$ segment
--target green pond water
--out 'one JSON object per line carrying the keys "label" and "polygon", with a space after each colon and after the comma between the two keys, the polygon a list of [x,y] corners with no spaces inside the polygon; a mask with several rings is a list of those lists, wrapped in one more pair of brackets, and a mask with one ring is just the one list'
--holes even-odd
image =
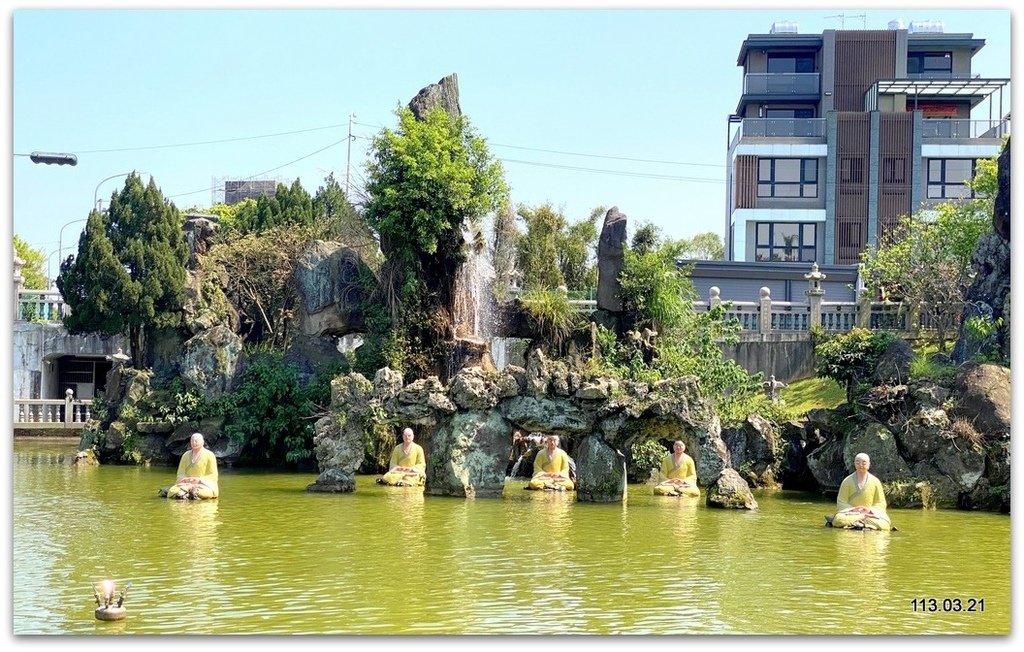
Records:
{"label": "green pond water", "polygon": [[[13,634],[661,634],[1008,634],[1010,626],[1010,518],[1005,515],[951,511],[892,510],[897,533],[841,531],[822,526],[834,505],[820,496],[793,492],[758,493],[758,512],[711,510],[700,500],[654,497],[648,485],[630,486],[626,503],[602,504],[577,503],[570,494],[523,491],[523,481],[508,481],[503,498],[471,500],[424,495],[422,489],[382,487],[361,475],[355,494],[329,495],[304,492],[315,475],[221,469],[219,501],[172,502],[157,496],[157,490],[172,483],[174,469],[113,466],[80,469],[69,465],[75,444],[19,440],[13,445]],[[132,584],[125,602],[129,617],[117,623],[94,619],[93,585],[105,578]]]}

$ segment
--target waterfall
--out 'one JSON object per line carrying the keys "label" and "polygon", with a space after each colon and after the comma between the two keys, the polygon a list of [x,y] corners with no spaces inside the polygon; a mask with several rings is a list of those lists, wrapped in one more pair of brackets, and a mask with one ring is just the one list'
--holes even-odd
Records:
{"label": "waterfall", "polygon": [[487,335],[491,330],[491,322],[493,305],[492,286],[495,276],[495,272],[481,234],[472,232],[467,229],[462,233],[468,250],[467,261],[459,268],[456,278],[453,310],[455,338],[468,338],[486,341],[490,339]]}

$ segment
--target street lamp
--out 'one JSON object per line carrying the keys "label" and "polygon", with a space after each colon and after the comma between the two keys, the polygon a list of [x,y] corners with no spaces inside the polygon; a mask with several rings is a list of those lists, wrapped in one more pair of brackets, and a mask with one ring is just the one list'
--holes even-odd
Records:
{"label": "street lamp", "polygon": [[[100,186],[105,182],[109,180],[117,178],[122,177],[130,176],[134,172],[128,172],[124,173],[121,173],[109,176],[101,180],[97,185],[94,191],[94,198],[92,206],[95,210],[97,203],[98,191]],[[142,172],[140,175],[146,173]]]}
{"label": "street lamp", "polygon": [[29,157],[32,162],[37,164],[41,163],[45,164],[68,165],[73,166],[77,165],[77,156],[69,153],[62,153],[40,152],[31,152]]}
{"label": "street lamp", "polygon": [[58,248],[58,271],[61,262],[63,261],[62,254],[62,236],[64,228],[72,224],[83,222],[87,221],[88,218],[83,218],[70,221],[61,226],[59,233]]}

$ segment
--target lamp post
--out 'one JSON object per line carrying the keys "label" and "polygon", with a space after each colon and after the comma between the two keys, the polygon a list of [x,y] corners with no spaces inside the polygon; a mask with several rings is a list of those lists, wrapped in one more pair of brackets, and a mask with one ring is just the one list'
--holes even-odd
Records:
{"label": "lamp post", "polygon": [[83,222],[87,221],[88,218],[83,218],[70,221],[62,225],[59,232],[58,247],[58,269],[61,262],[63,260],[62,255],[62,236],[64,228],[72,224]]}
{"label": "lamp post", "polygon": [[[109,176],[101,180],[97,185],[94,191],[94,199],[92,204],[92,208],[96,208],[99,187],[105,182],[109,180],[121,177],[125,177],[130,175],[134,172],[126,172]],[[140,175],[145,173],[139,173]]]}

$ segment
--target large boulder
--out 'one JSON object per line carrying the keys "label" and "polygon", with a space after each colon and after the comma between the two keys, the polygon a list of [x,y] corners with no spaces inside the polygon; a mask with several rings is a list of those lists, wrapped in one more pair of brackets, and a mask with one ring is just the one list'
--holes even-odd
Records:
{"label": "large boulder", "polygon": [[298,295],[297,315],[301,332],[311,337],[342,336],[351,333],[364,331],[364,317],[362,309],[366,299],[360,279],[370,271],[356,252],[336,242],[315,241],[309,244],[297,262],[295,273],[295,282]]}
{"label": "large boulder", "polygon": [[306,487],[306,492],[333,493],[349,493],[355,491],[355,481],[353,475],[340,469],[332,468],[320,473],[315,481]]}
{"label": "large boulder", "polygon": [[577,500],[585,502],[621,502],[625,498],[627,484],[625,458],[623,454],[610,446],[598,436],[589,434],[575,449],[574,456],[577,466],[577,481],[576,486]]}
{"label": "large boulder", "polygon": [[971,422],[976,430],[989,438],[997,439],[1010,432],[1011,416],[1011,374],[1009,368],[991,364],[967,363],[958,370],[954,383],[953,391],[955,403],[952,413],[954,417],[964,418]]}
{"label": "large boulder", "polygon": [[729,464],[752,486],[761,487],[778,488],[783,446],[775,425],[759,415],[750,414],[739,428],[726,429],[722,430],[722,438],[729,451]]}
{"label": "large boulder", "polygon": [[181,377],[188,386],[207,399],[216,399],[233,389],[246,364],[247,356],[244,352],[242,339],[224,325],[219,325],[201,332],[184,343],[181,352]]}
{"label": "large boulder", "polygon": [[563,435],[588,433],[594,430],[594,420],[592,415],[570,400],[551,398],[535,398],[531,396],[517,396],[502,401],[499,407],[504,417],[524,430]]}
{"label": "large boulder", "polygon": [[712,507],[732,509],[744,509],[753,510],[758,509],[758,505],[747,483],[734,469],[726,468],[721,474],[718,479],[707,488],[706,503],[708,507]]}
{"label": "large boulder", "polygon": [[425,494],[467,497],[498,497],[502,495],[510,444],[514,427],[496,411],[490,410],[485,412],[471,411],[458,413],[436,431],[429,441],[430,452],[427,456],[427,476]]}
{"label": "large boulder", "polygon": [[906,383],[910,377],[910,364],[914,357],[914,353],[909,343],[902,339],[896,339],[888,345],[879,357],[873,373],[874,384],[885,385],[896,385]]}
{"label": "large boulder", "polygon": [[453,73],[441,79],[435,84],[428,85],[420,90],[409,102],[409,107],[415,117],[419,120],[423,120],[432,108],[439,107],[443,108],[453,119],[461,116],[461,109],[459,99],[458,76]]}
{"label": "large boulder", "polygon": [[320,470],[337,469],[351,475],[357,471],[363,460],[364,454],[363,437],[366,417],[372,400],[373,385],[358,372],[337,377],[331,381],[331,412],[318,420],[314,426],[313,451]]}
{"label": "large boulder", "polygon": [[624,253],[627,240],[627,218],[616,206],[607,211],[599,239],[597,256],[598,274],[598,287],[597,308],[612,313],[621,313],[623,309],[619,276],[624,266]]}

